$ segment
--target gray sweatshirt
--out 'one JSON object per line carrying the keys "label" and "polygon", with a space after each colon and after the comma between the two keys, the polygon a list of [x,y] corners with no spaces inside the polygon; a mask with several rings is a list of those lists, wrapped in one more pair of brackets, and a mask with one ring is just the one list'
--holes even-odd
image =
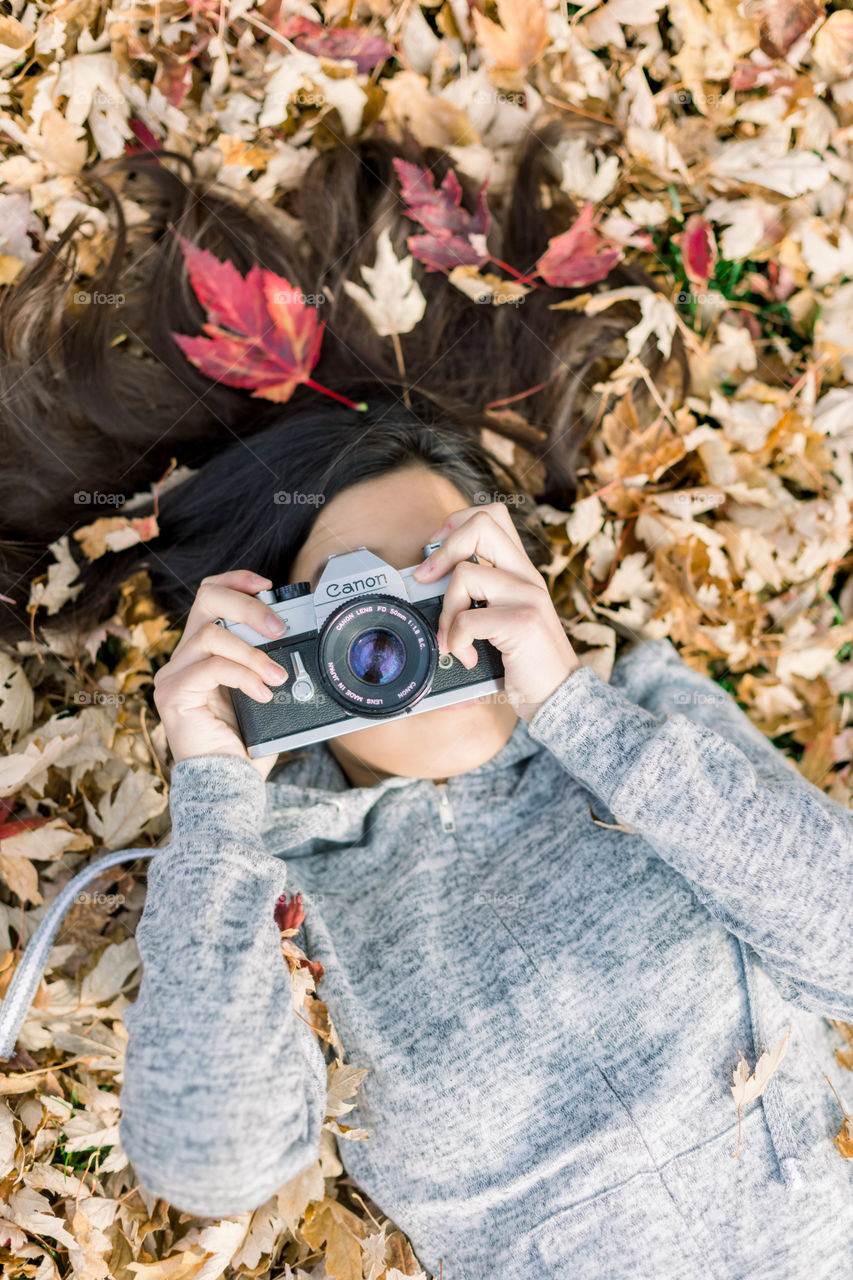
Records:
{"label": "gray sweatshirt", "polygon": [[[655,639],[622,652],[608,682],[587,665],[574,672],[490,761],[444,783],[394,776],[371,787],[351,787],[325,743],[304,749],[263,780],[246,761],[230,756],[193,757],[174,766],[171,794],[172,840],[150,863],[146,905],[136,933],[144,970],[138,1000],[124,1014],[128,1035],[120,1139],[143,1185],[187,1212],[215,1218],[254,1209],[316,1158],[326,1102],[326,1064],[319,1043],[295,1013],[273,908],[279,894],[302,892],[307,915],[295,940],[326,971],[318,984],[351,1064],[369,1069],[344,1122],[371,1131],[369,1139],[338,1142],[345,1169],[408,1236],[423,1267],[441,1280],[607,1280],[653,1276],[739,1280],[853,1277],[853,1168],[831,1141],[843,1119],[825,1072],[853,1112],[853,1089],[832,1052],[844,1043],[827,1019],[853,1020],[853,814],[802,777],[715,681],[690,669],[668,640]],[[790,1026],[789,1050],[761,1096],[743,1107],[740,1147],[732,1081],[742,1051],[751,1068]]]}

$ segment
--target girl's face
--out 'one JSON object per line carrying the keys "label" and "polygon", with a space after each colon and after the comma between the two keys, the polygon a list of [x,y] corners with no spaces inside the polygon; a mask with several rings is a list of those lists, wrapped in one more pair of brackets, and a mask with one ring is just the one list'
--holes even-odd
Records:
{"label": "girl's face", "polygon": [[[412,464],[373,479],[360,482],[340,492],[324,505],[293,563],[288,582],[309,581],[313,591],[329,556],[366,546],[399,570],[420,563],[427,538],[453,512],[472,504],[447,478],[422,464]],[[387,775],[440,779],[471,770],[491,759],[509,739],[516,722],[515,710],[497,693],[480,700],[466,702],[365,728],[327,741],[327,745],[354,786],[371,786]]]}

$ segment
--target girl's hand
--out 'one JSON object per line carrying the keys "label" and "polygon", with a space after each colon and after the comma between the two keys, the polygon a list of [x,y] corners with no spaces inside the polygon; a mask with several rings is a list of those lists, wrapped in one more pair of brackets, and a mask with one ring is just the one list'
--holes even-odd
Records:
{"label": "girl's hand", "polygon": [[[417,581],[437,580],[453,568],[438,625],[439,650],[452,652],[469,670],[479,660],[472,640],[487,639],[501,652],[505,671],[505,694],[519,717],[530,723],[539,707],[580,664],[556,612],[545,581],[528,557],[504,503],[495,503],[456,510],[425,542],[444,537],[443,544],[413,571]],[[473,600],[486,601],[487,607],[470,609]],[[476,552],[478,563],[468,559]]]}
{"label": "girl's hand", "polygon": [[279,639],[286,628],[268,606],[250,594],[271,587],[271,580],[247,571],[240,570],[205,578],[199,588],[182,637],[168,661],[154,676],[154,698],[175,762],[188,757],[211,754],[235,755],[248,760],[265,779],[278,756],[251,759],[240,737],[232,701],[226,690],[234,687],[260,702],[270,702],[274,693],[267,685],[281,685],[287,678],[287,672],[258,649],[215,622],[217,618],[246,623],[261,634]]}

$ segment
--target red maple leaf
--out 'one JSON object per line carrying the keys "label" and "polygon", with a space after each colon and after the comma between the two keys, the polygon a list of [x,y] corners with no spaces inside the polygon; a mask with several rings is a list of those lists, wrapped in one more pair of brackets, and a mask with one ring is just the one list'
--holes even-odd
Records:
{"label": "red maple leaf", "polygon": [[478,193],[476,214],[471,215],[461,205],[461,187],[453,169],[449,169],[440,187],[436,190],[432,173],[427,168],[413,164],[395,157],[393,162],[402,191],[406,214],[422,225],[428,234],[410,236],[407,241],[410,251],[432,271],[444,271],[460,265],[480,266],[490,259],[485,239],[491,222],[486,202],[487,178]]}
{"label": "red maple leaf", "polygon": [[546,250],[536,263],[536,270],[548,284],[557,287],[575,287],[585,285],[604,279],[623,255],[623,246],[601,235],[596,228],[598,215],[593,215],[593,205],[588,202],[570,229],[550,239]]}
{"label": "red maple leaf", "polygon": [[327,27],[302,15],[292,15],[284,24],[277,27],[279,33],[303,50],[313,55],[333,60],[355,60],[358,74],[366,73],[379,63],[394,56],[394,47],[383,38],[373,34],[363,27]]}
{"label": "red maple leaf", "polygon": [[286,891],[277,898],[274,909],[274,919],[280,930],[298,929],[305,918],[305,912],[302,903],[302,894],[298,893],[288,900],[288,893]]}
{"label": "red maple leaf", "polygon": [[209,251],[200,249],[178,234],[195,294],[208,315],[202,327],[207,337],[183,335],[169,331],[188,360],[206,376],[231,386],[252,390],[252,395],[278,402],[287,401],[301,382],[361,411],[366,408],[310,379],[309,373],[319,358],[324,326],[315,309],[302,300],[304,295],[284,278],[254,264],[244,279],[230,261],[220,261]]}

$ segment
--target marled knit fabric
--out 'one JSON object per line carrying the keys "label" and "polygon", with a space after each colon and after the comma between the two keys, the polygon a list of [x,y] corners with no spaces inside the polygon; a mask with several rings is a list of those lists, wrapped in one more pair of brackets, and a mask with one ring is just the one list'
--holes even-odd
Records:
{"label": "marled knit fabric", "polygon": [[[691,670],[668,640],[649,640],[621,654],[608,682],[586,665],[573,673],[490,761],[448,781],[455,831],[445,830],[433,781],[392,777],[368,788],[353,788],[323,743],[274,769],[267,783],[238,757],[195,757],[175,765],[171,790],[172,843],[153,857],[137,939],[144,966],[138,1001],[124,1013],[128,1034],[120,1139],[143,1185],[188,1212],[213,1218],[255,1208],[315,1159],[325,1105],[325,1062],[317,1041],[295,1013],[272,905],[282,892],[303,892],[307,918],[296,940],[326,971],[319,985],[351,1064],[370,1069],[344,1122],[373,1131],[369,1140],[338,1142],[346,1170],[409,1237],[423,1266],[443,1280],[608,1280],[623,1277],[748,1279],[853,1278],[853,1167],[831,1142],[843,1119],[824,1072],[853,1109],[853,1091],[832,1050],[844,1043],[827,1018],[853,1021],[853,814],[804,779],[714,681]],[[745,1106],[739,1155],[731,1076],[742,1050],[750,1066],[791,1026],[789,1051],[763,1095]]]}

